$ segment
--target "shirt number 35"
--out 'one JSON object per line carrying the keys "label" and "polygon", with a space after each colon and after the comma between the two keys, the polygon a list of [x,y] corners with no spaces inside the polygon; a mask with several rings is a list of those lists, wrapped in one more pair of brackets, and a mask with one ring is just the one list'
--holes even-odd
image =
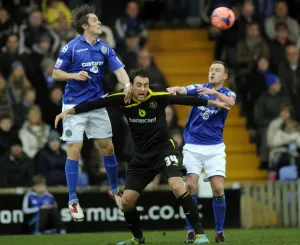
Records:
{"label": "shirt number 35", "polygon": [[166,163],[166,165],[167,167],[171,165],[178,166],[178,160],[176,155],[171,155],[166,157],[164,158],[166,159],[164,159]]}

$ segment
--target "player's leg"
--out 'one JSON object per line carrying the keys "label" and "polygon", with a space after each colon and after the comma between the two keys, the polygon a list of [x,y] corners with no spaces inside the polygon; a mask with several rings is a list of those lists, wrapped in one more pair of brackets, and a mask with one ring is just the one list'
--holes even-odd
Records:
{"label": "player's leg", "polygon": [[154,178],[158,173],[148,168],[134,168],[129,163],[126,173],[126,182],[122,199],[122,209],[124,213],[124,218],[130,229],[133,235],[131,239],[119,243],[116,245],[144,244],[145,240],[141,227],[140,217],[136,208],[136,203],[140,195],[144,189]]}
{"label": "player's leg", "polygon": [[[80,157],[82,146],[83,136],[86,120],[86,114],[81,114],[79,115],[69,115],[63,123],[63,131],[62,140],[67,141],[67,157],[66,161],[65,170],[68,188],[69,194],[69,204],[68,202],[70,212],[74,221],[83,221],[84,215],[79,203],[76,191],[77,188],[78,174],[79,171],[78,164]],[[63,111],[73,107],[71,105],[63,105]]]}
{"label": "player's leg", "polygon": [[210,181],[212,189],[213,195],[213,206],[215,222],[215,230],[216,234],[215,239],[218,243],[227,241],[224,235],[224,226],[226,210],[226,200],[224,190],[224,179],[226,176],[226,161],[225,144],[217,144],[219,145],[210,146],[212,147],[206,151],[210,153],[210,157],[205,161],[205,167],[206,175],[204,181]]}
{"label": "player's leg", "polygon": [[191,197],[183,180],[183,176],[186,172],[186,169],[176,154],[170,155],[165,157],[165,161],[167,162],[167,165],[161,169],[162,174],[168,179],[168,183],[171,189],[182,207],[187,218],[192,227],[196,234],[195,241],[194,239],[193,243],[198,244],[204,244],[209,242],[203,230],[201,221],[199,216],[198,209],[194,202],[193,198]]}
{"label": "player's leg", "polygon": [[103,164],[106,170],[110,185],[110,194],[112,194],[119,208],[121,208],[121,199],[122,195],[119,191],[118,186],[118,167],[114,151],[114,147],[112,141],[112,129],[109,117],[106,109],[99,109],[89,112],[89,120],[86,126],[86,133],[88,138],[92,138],[96,139],[97,145],[99,146],[99,150],[103,160]]}
{"label": "player's leg", "polygon": [[[184,147],[183,154],[183,163],[187,170],[186,181],[187,186],[190,194],[194,201],[196,206],[197,206],[197,199],[199,175],[201,173],[203,166],[199,152],[201,152],[201,150],[197,149],[197,145],[186,144]],[[185,243],[193,243],[195,239],[195,233],[192,226],[189,222],[187,218],[186,220],[187,235],[186,238]]]}

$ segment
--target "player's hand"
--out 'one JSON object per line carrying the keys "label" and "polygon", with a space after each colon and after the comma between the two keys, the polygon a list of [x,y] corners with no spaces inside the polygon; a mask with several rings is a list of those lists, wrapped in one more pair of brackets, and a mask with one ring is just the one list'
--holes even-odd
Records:
{"label": "player's hand", "polygon": [[216,93],[216,90],[204,87],[201,87],[197,88],[197,90],[198,94],[202,94],[213,95]]}
{"label": "player's hand", "polygon": [[132,97],[131,86],[130,84],[130,86],[124,89],[124,96],[125,94],[124,102],[127,103],[125,104],[130,103]]}
{"label": "player's hand", "polygon": [[87,79],[91,79],[91,77],[87,74],[89,73],[85,71],[81,71],[75,74],[75,80],[84,81],[89,80]]}
{"label": "player's hand", "polygon": [[166,90],[174,95],[176,95],[177,91],[176,92],[176,87],[170,87],[166,89]]}
{"label": "player's hand", "polygon": [[62,121],[66,120],[67,116],[68,115],[76,113],[74,112],[76,111],[72,108],[70,109],[65,111],[57,115],[55,119],[55,128],[57,128],[58,123],[60,120],[64,120]]}
{"label": "player's hand", "polygon": [[230,106],[227,104],[223,102],[219,102],[215,101],[215,106],[218,108],[223,109],[230,110]]}

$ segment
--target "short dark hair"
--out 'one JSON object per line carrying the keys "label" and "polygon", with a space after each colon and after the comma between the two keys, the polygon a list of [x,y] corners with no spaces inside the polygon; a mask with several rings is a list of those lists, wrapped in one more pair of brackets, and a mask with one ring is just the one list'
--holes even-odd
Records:
{"label": "short dark hair", "polygon": [[44,176],[40,175],[35,175],[34,177],[33,175],[32,181],[32,185],[45,184],[46,184],[46,178]]}
{"label": "short dark hair", "polygon": [[149,69],[141,68],[137,69],[131,70],[129,78],[130,78],[130,83],[132,83],[133,85],[134,79],[138,76],[143,78],[147,78],[145,77],[149,78]]}
{"label": "short dark hair", "polygon": [[282,28],[286,29],[287,31],[288,29],[288,25],[284,22],[278,22],[280,23],[276,23],[275,28],[276,32],[277,31]]}
{"label": "short dark hair", "polygon": [[227,64],[223,62],[218,60],[216,60],[211,63],[213,64],[219,64],[223,65],[225,73],[226,74],[230,73],[229,72],[229,69],[227,65],[225,65]]}
{"label": "short dark hair", "polygon": [[12,122],[12,120],[11,116],[10,116],[6,114],[1,116],[0,117],[0,122],[2,122],[4,120],[11,120]]}
{"label": "short dark hair", "polygon": [[84,30],[85,29],[81,26],[88,23],[88,14],[95,14],[95,6],[85,4],[75,8],[76,9],[72,10],[72,27],[75,29],[77,33],[82,34],[83,34]]}

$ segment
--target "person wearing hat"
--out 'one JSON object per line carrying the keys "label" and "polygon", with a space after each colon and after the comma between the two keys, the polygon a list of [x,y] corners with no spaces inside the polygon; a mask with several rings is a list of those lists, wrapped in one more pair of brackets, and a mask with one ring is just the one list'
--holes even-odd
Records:
{"label": "person wearing hat", "polygon": [[279,115],[281,106],[285,104],[291,104],[290,98],[284,94],[281,88],[281,84],[278,76],[271,74],[266,74],[266,81],[267,91],[262,94],[258,99],[255,104],[254,109],[254,119],[257,126],[257,130],[260,144],[258,144],[261,163],[260,167],[264,169],[268,167],[268,159],[267,136],[267,129],[271,121]]}
{"label": "person wearing hat", "polygon": [[29,186],[30,184],[33,173],[33,164],[31,159],[23,152],[21,139],[15,137],[11,142],[9,152],[4,155],[0,160],[0,187],[16,187]]}
{"label": "person wearing hat", "polygon": [[41,149],[37,154],[35,158],[35,167],[36,173],[41,175],[45,177],[49,186],[62,185],[66,185],[65,170],[66,153],[61,147],[61,143],[59,134],[56,130],[52,130],[49,135],[47,143],[44,148]]}

